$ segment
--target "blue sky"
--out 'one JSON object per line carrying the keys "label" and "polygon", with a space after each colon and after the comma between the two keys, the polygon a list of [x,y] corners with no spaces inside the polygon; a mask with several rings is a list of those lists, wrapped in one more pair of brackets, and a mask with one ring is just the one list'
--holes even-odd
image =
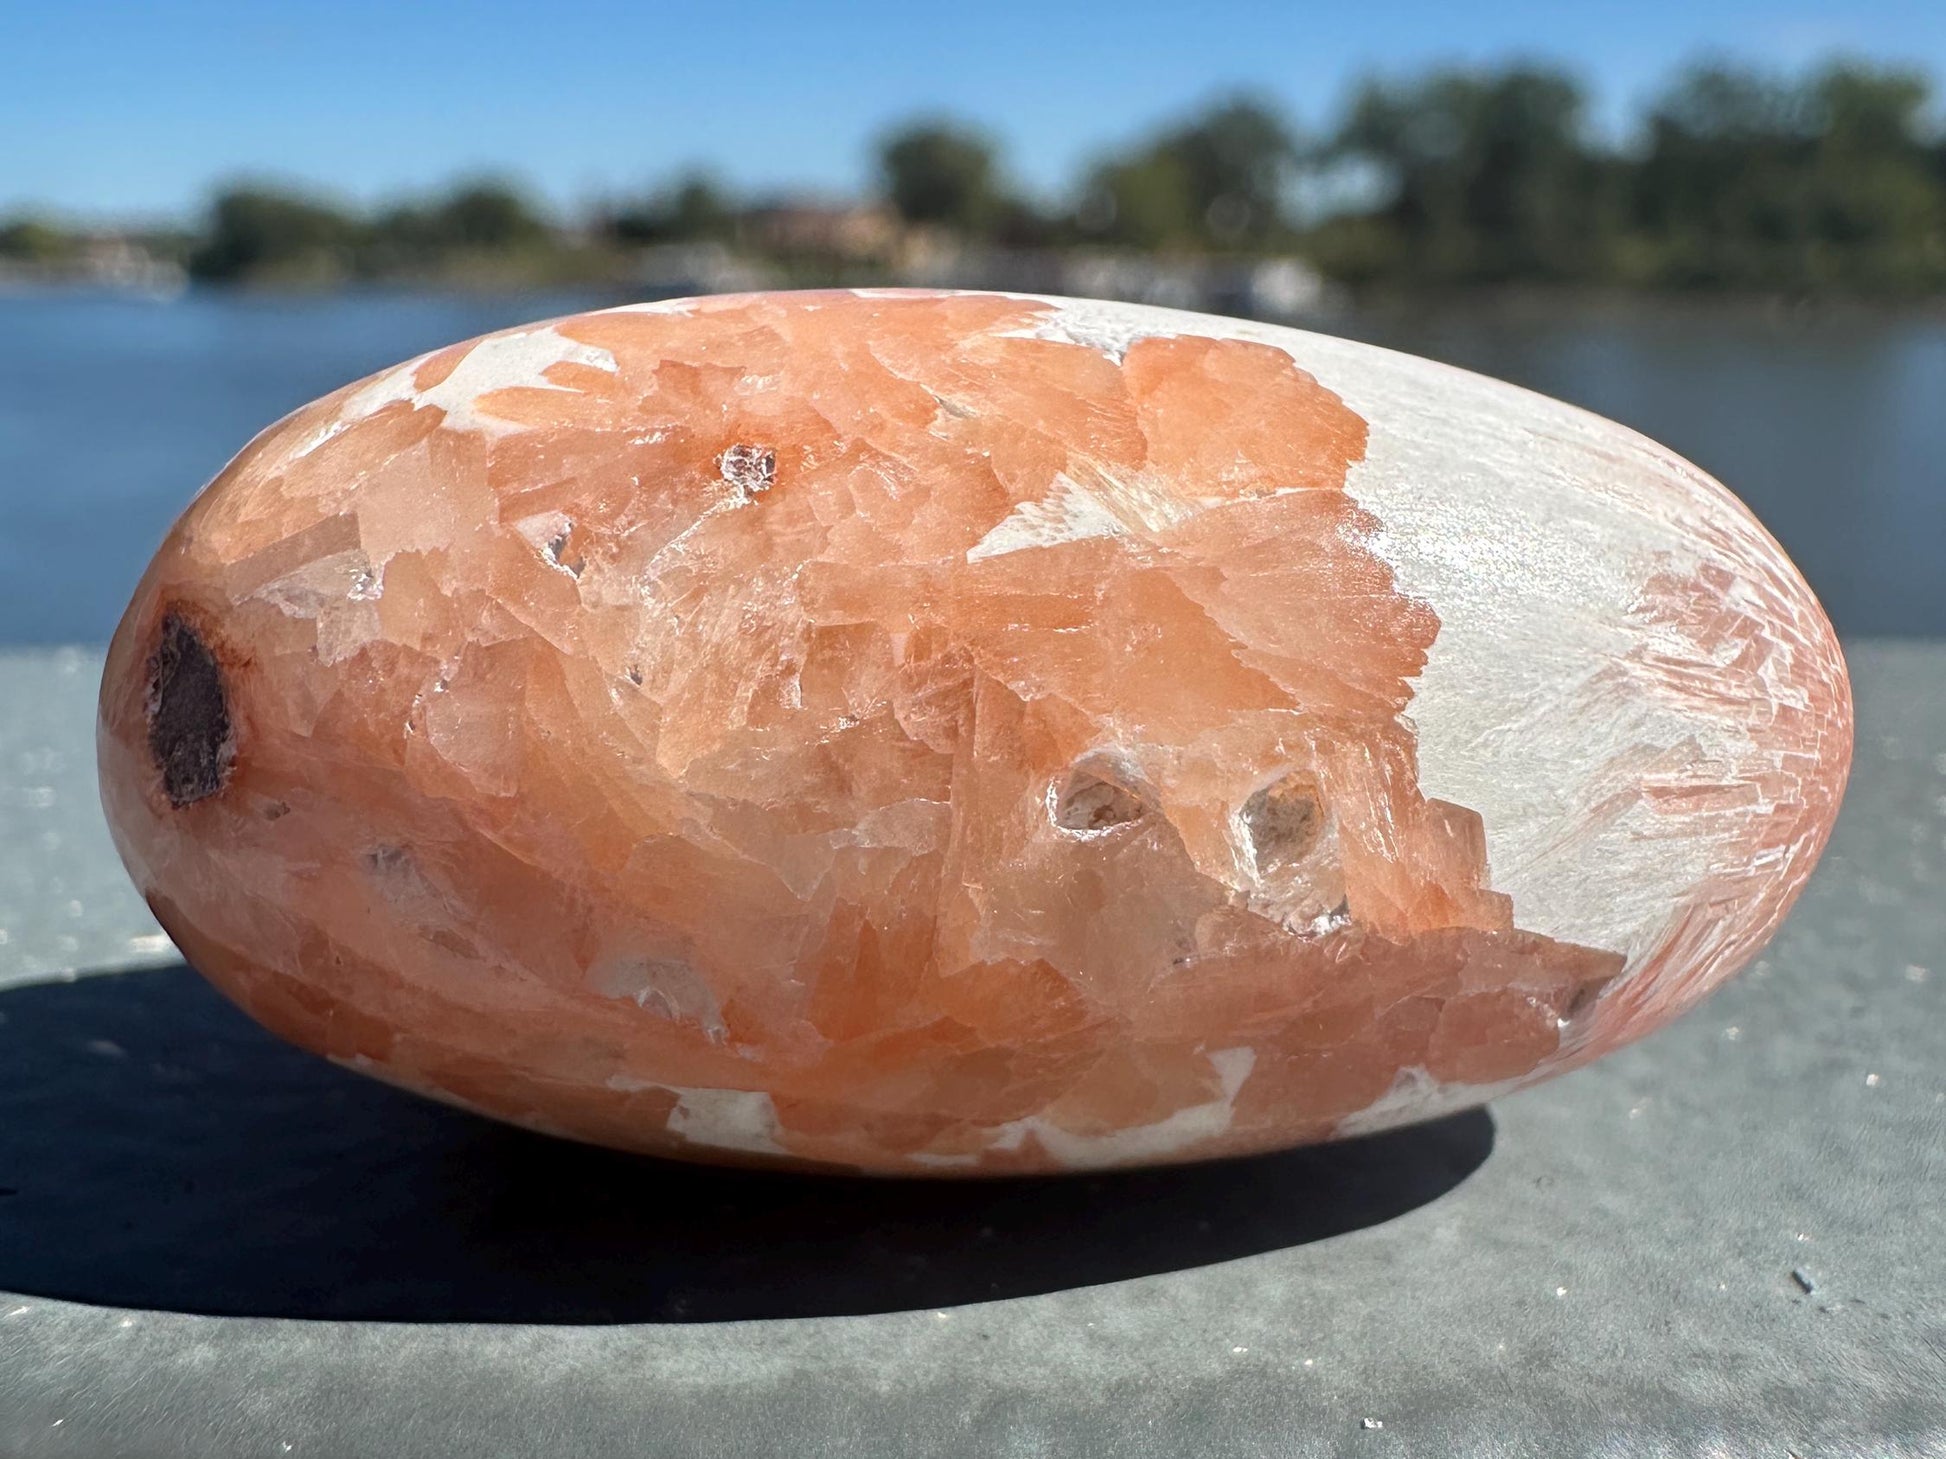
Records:
{"label": "blue sky", "polygon": [[707,164],[744,187],[802,184],[840,192],[864,181],[870,142],[892,120],[917,112],[952,112],[985,121],[1028,186],[1047,190],[1103,149],[1228,87],[1249,87],[1281,101],[1299,121],[1321,121],[1358,75],[1444,63],[1535,57],[1567,64],[1592,87],[1603,124],[1615,128],[1675,65],[1708,54],[1791,68],[1836,52],[1907,62],[1946,77],[1946,3],[1936,0],[1814,5],[1740,0],[1512,0],[1470,7],[1448,3],[1281,5],[1224,0],[1185,4],[935,3],[726,3],[687,5],[459,0],[136,4],[91,0],[0,0],[0,210],[26,204],[94,217],[186,213],[221,179],[254,174],[302,180],[368,202],[479,170],[503,172],[562,205],[636,191],[685,164]]}

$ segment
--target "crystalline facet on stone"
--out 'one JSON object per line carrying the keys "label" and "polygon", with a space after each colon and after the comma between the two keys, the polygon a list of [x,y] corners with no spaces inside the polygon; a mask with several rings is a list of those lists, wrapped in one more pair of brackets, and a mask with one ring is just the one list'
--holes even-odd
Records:
{"label": "crystalline facet on stone", "polygon": [[1058,1169],[1218,1156],[1355,1133],[1465,1105],[1577,1065],[1675,1016],[1756,952],[1796,896],[1831,827],[1850,754],[1849,690],[1829,624],[1788,560],[1734,499],[1692,467],[1616,425],[1480,377],[1326,337],[1163,310],[988,295],[841,293],[735,297],[602,312],[450,347],[326,398],[267,430],[195,501],[154,560],[115,638],[102,691],[103,796],[127,865],[189,960],[260,1020],[299,1043],[400,1084],[538,1128],[646,1151],[923,1173]]}

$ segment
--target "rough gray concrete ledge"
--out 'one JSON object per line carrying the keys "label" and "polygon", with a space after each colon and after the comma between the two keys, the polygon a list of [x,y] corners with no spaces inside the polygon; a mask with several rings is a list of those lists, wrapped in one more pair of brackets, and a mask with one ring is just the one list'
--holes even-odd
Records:
{"label": "rough gray concrete ledge", "polygon": [[[1453,1155],[1484,1123],[1406,1141],[1387,1158],[1455,1163],[1396,1202],[1373,1196],[1345,1228],[1346,1190],[1377,1178],[1355,1159],[1205,1168],[1129,1186],[1018,1185],[950,1207],[838,1182],[799,1199],[807,1239],[767,1258],[753,1310],[862,1312],[720,1321],[514,1321],[589,1278],[576,1259],[624,1260],[637,1235],[626,1199],[593,1230],[546,1202],[652,1190],[638,1233],[646,1272],[675,1244],[703,1257],[702,1313],[736,1310],[740,1253],[710,1253],[721,1206],[743,1233],[748,1190],[514,1135],[309,1071],[167,969],[54,987],[49,977],[166,958],[138,901],[123,890],[89,793],[94,662],[83,656],[0,657],[0,915],[0,1278],[20,1295],[0,1295],[0,1454],[100,1456],[615,1454],[693,1455],[1946,1455],[1946,645],[1853,645],[1860,732],[1854,782],[1835,843],[1804,901],[1762,961],[1682,1024],[1593,1068],[1496,1104],[1484,1162]],[[951,1290],[960,1220],[1018,1242],[1031,1296],[902,1311],[899,1295]],[[418,1282],[396,1307],[384,1262],[406,1226],[431,1261],[444,1244],[460,1275],[510,1260],[504,1321],[440,1321],[495,1308],[457,1278]],[[515,1230],[473,1223],[467,1191],[497,1177],[537,1187]],[[229,1316],[189,1316],[179,1269],[221,1276],[230,1255],[256,1263],[254,1278],[216,1281]],[[1029,1246],[1073,1253],[1076,1274],[1099,1277],[1124,1250],[1144,1276],[1066,1289]],[[265,1127],[290,1132],[271,1184],[252,1163]],[[158,1307],[79,1304],[50,1293],[69,1294],[166,1293]],[[308,1318],[347,1292],[387,1321]],[[304,1185],[308,1163],[364,1173],[355,1187]],[[158,1194],[157,1182],[186,1168],[220,1189]],[[1004,1291],[1015,1259],[1003,1250],[978,1269]],[[160,1118],[184,1151],[139,1145]],[[531,1269],[550,1238],[558,1272]]]}

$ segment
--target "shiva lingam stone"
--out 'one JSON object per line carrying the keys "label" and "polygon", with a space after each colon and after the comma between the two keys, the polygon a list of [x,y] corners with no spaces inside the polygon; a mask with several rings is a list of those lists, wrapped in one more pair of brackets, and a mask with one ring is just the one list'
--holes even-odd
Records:
{"label": "shiva lingam stone", "polygon": [[712,298],[607,310],[455,344],[329,396],[264,431],[194,501],[151,564],[113,641],[101,696],[103,798],[125,864],[189,962],[269,1029],[354,1069],[531,1128],[665,1155],[921,1174],[1047,1171],[1217,1157],[1357,1134],[1471,1105],[1586,1062],[1676,1017],[1757,952],[1801,890],[1838,811],[1852,741],[1847,676],[1827,617],[1780,547],[1717,482],[1636,433],[1550,399],[1408,356],[1295,330],[1141,307],[986,294],[863,291]]}

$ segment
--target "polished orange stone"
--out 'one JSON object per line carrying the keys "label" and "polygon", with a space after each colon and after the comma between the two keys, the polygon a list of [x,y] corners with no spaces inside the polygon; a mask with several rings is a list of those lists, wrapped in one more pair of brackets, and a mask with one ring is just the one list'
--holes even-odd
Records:
{"label": "polished orange stone", "polygon": [[148,571],[113,642],[101,697],[102,793],[126,864],[189,961],[270,1028],[352,1067],[533,1128],[666,1154],[926,1173],[1042,1170],[1208,1157],[1352,1134],[1466,1105],[1578,1064],[1671,1018],[1755,953],[1794,899],[1831,828],[1850,756],[1849,690],[1829,624],[1788,560],[1728,493],[1651,442],[1566,406],[1419,360],[1295,331],[1122,306],[982,295],[831,293],[726,298],[593,313],[450,347],[332,395],[268,429],[188,509]]}

